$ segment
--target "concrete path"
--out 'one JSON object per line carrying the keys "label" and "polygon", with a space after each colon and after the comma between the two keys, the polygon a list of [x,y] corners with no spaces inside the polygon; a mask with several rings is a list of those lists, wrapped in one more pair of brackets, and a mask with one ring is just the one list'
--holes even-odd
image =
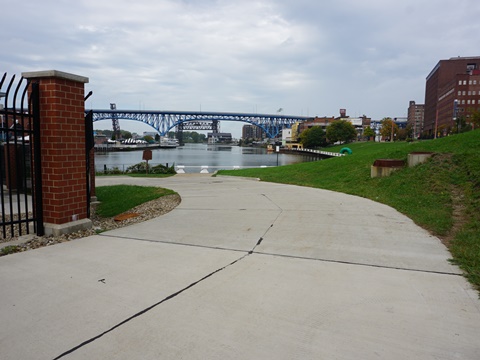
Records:
{"label": "concrete path", "polygon": [[457,268],[448,262],[450,255],[440,241],[391,208],[364,199],[327,191],[234,178],[199,175],[179,175],[168,179],[129,178],[125,177],[97,178],[97,185],[124,183],[167,187],[179,192],[183,201],[174,211],[153,220],[67,243],[0,258],[0,359],[393,359],[480,359],[480,300]]}

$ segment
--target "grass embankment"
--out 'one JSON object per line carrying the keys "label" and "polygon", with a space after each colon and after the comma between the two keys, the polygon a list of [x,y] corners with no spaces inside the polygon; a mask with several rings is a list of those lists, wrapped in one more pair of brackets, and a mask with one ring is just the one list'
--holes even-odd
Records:
{"label": "grass embankment", "polygon": [[100,203],[96,210],[96,214],[101,217],[112,217],[120,214],[148,201],[154,200],[166,195],[177,194],[172,190],[156,187],[152,187],[129,185],[115,185],[111,186],[105,186],[95,187],[96,195]]}
{"label": "grass embankment", "polygon": [[[241,176],[256,177],[264,181],[300,185],[331,190],[364,197],[389,205],[408,216],[419,225],[443,239],[451,251],[454,263],[458,264],[465,272],[469,279],[480,291],[480,129],[467,133],[433,140],[410,143],[403,142],[391,143],[354,143],[347,146],[353,151],[352,155],[315,162],[303,163],[273,168],[220,171],[219,174]],[[430,151],[438,153],[426,163],[395,172],[389,177],[371,179],[370,174],[371,166],[376,159],[386,158],[407,160],[409,152]],[[342,146],[328,148],[329,151],[339,151]]]}

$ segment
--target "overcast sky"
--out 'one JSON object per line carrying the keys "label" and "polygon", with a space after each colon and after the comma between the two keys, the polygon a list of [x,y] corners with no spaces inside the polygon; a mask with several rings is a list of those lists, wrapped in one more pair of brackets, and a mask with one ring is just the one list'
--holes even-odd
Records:
{"label": "overcast sky", "polygon": [[[2,36],[0,71],[19,75],[23,72],[53,69],[88,77],[87,92],[92,90],[94,94],[86,103],[86,108],[107,109],[110,103],[117,103],[117,109],[215,111],[275,114],[282,107],[282,114],[312,116],[337,116],[341,107],[352,117],[366,115],[374,119],[407,116],[408,101],[424,102],[425,78],[439,60],[459,56],[480,56],[480,0],[255,0],[128,0],[2,0],[0,28]],[[147,126],[131,121],[120,121],[121,128],[140,132],[153,130]],[[239,124],[222,122],[220,131],[231,131],[235,137],[240,137]],[[111,128],[111,123],[101,121],[95,128]]]}

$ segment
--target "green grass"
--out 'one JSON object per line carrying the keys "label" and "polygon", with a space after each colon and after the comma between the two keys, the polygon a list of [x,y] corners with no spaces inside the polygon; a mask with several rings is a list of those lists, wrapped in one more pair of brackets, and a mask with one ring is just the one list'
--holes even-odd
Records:
{"label": "green grass", "polygon": [[0,256],[2,256],[15,253],[20,251],[21,250],[19,246],[13,245],[9,245],[11,246],[7,246],[0,249]]}
{"label": "green grass", "polygon": [[[220,171],[221,175],[256,177],[264,181],[292,184],[336,191],[368,198],[389,205],[408,216],[419,225],[440,237],[452,239],[449,246],[454,262],[462,268],[471,282],[480,290],[480,129],[472,132],[439,139],[410,143],[403,142],[389,143],[354,143],[346,145],[353,151],[353,155],[314,162],[303,163],[273,168]],[[386,158],[407,160],[408,153],[417,151],[431,151],[439,154],[424,164],[394,172],[390,177],[378,178],[370,178],[370,167],[376,159]],[[461,221],[455,221],[454,210],[461,210]],[[339,151],[344,146],[328,147],[328,151]]]}
{"label": "green grass", "polygon": [[100,186],[95,189],[97,198],[100,202],[96,210],[96,214],[101,217],[113,217],[129,210],[141,204],[161,197],[166,195],[177,194],[172,190],[155,187],[150,187],[131,185],[116,185],[112,186]]}

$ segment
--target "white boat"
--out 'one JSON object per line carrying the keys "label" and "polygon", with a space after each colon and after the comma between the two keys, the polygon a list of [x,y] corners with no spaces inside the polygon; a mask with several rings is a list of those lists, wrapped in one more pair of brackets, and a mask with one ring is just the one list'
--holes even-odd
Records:
{"label": "white boat", "polygon": [[162,148],[175,148],[179,146],[179,143],[177,139],[173,138],[161,138],[159,147]]}

